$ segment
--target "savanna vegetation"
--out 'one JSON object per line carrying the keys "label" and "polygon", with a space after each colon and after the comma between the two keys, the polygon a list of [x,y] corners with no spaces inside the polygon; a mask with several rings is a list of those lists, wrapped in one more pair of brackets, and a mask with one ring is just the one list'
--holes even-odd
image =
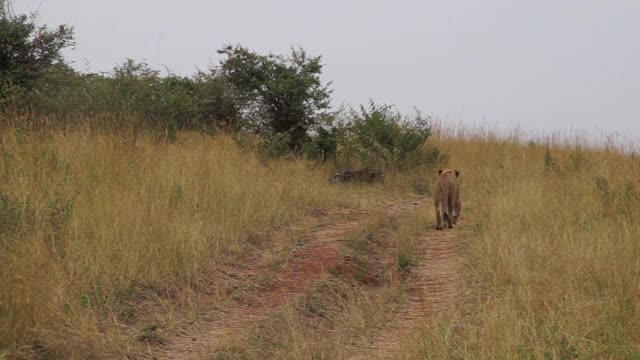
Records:
{"label": "savanna vegetation", "polygon": [[[463,213],[457,235],[465,260],[460,294],[447,310],[422,318],[414,332],[399,343],[403,358],[640,358],[640,221],[640,159],[631,150],[613,142],[593,148],[576,139],[530,141],[516,134],[453,128],[417,113],[401,114],[391,106],[374,103],[333,111],[330,84],[321,82],[322,59],[295,48],[287,55],[259,54],[239,45],[220,48],[221,63],[191,76],[160,72],[144,63],[128,59],[108,74],[81,73],[66,63],[60,51],[74,44],[73,29],[63,26],[53,29],[37,26],[33,18],[9,15],[3,8],[0,29],[0,358],[137,358],[163,346],[168,339],[225,312],[235,302],[268,287],[316,229],[335,223],[349,212],[361,214],[359,225],[339,242],[337,263],[327,275],[239,335],[228,337],[205,355],[217,359],[344,359],[358,354],[388,325],[407,300],[412,271],[425,260],[419,246],[436,225],[429,197],[431,183],[439,165],[460,168]],[[372,184],[332,184],[326,179],[335,169],[365,167],[385,171],[385,182]],[[408,201],[414,208],[391,214],[388,205]]]}
{"label": "savanna vegetation", "polygon": [[637,358],[640,354],[640,246],[640,220],[640,159],[625,146],[611,141],[596,149],[584,145],[587,139],[576,138],[551,141],[544,145],[527,142],[516,135],[509,138],[482,131],[444,131],[437,142],[439,147],[450,155],[450,161],[465,170],[463,180],[463,200],[474,212],[466,225],[471,233],[463,240],[469,245],[469,260],[465,283],[466,293],[452,313],[425,321],[420,333],[406,343],[408,358],[523,358],[530,359]]}
{"label": "savanna vegetation", "polygon": [[[409,335],[398,339],[399,359],[524,359],[635,358],[640,356],[640,286],[640,222],[636,219],[640,206],[640,160],[635,154],[623,152],[624,144],[610,144],[598,149],[584,147],[584,139],[572,139],[541,144],[526,141],[516,135],[508,137],[480,129],[466,130],[438,127],[432,140],[464,172],[461,176],[464,206],[462,228],[458,241],[465,258],[460,294],[450,308],[420,319]],[[384,277],[382,283],[345,286],[343,277],[335,276],[322,290],[312,289],[306,299],[279,312],[255,329],[246,340],[233,339],[216,353],[214,358],[331,358],[367,358],[376,337],[393,320],[398,308],[403,306],[408,296],[402,280],[398,283]],[[372,265],[379,257],[371,253],[386,243],[395,259],[393,268],[409,275],[425,256],[416,252],[426,233],[433,230],[435,219],[431,206],[423,206],[400,217],[372,218],[358,247],[362,269],[380,269],[381,265]],[[308,309],[329,306],[328,314],[319,318]],[[344,252],[349,254],[355,243],[347,241]]]}

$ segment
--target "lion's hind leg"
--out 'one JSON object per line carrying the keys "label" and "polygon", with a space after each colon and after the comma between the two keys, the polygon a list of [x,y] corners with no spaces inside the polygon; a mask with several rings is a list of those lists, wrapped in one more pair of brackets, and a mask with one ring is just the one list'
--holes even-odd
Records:
{"label": "lion's hind leg", "polygon": [[439,204],[436,201],[435,205],[436,219],[436,230],[443,230],[443,228],[441,212]]}
{"label": "lion's hind leg", "polygon": [[451,198],[450,197],[447,201],[447,209],[448,209],[445,213],[445,218],[444,220],[447,224],[448,228],[452,228],[455,223],[456,219],[455,220],[455,215],[452,210],[454,210],[453,202]]}
{"label": "lion's hind leg", "polygon": [[456,224],[457,220],[460,216],[461,212],[461,202],[458,198],[455,202],[454,207],[455,214],[453,219],[453,223]]}

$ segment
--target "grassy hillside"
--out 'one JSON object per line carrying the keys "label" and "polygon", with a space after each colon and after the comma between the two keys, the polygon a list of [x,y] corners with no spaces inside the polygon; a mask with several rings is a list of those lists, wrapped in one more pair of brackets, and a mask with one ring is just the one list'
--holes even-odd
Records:
{"label": "grassy hillside", "polygon": [[[428,193],[431,177],[423,172],[388,174],[384,186],[331,186],[326,179],[328,169],[299,159],[261,160],[225,136],[212,137],[184,132],[175,144],[160,142],[143,133],[136,141],[117,135],[82,131],[56,132],[47,137],[9,129],[2,133],[0,165],[0,356],[60,358],[91,356],[98,358],[120,357],[164,340],[155,330],[159,322],[167,335],[189,321],[197,321],[202,309],[225,309],[233,297],[242,297],[253,285],[243,281],[242,264],[253,261],[266,278],[274,275],[312,228],[307,219],[321,215],[329,224],[341,216],[337,208],[379,208],[378,203],[392,194]],[[419,320],[420,326],[400,343],[404,358],[636,358],[640,356],[640,159],[610,146],[597,150],[560,143],[544,145],[500,138],[488,132],[458,133],[441,130],[428,146],[437,146],[448,158],[448,164],[461,170],[463,209],[460,242],[466,256],[461,295],[451,309]],[[250,329],[246,338],[232,336],[210,354],[215,358],[346,358],[377,336],[405,303],[407,292],[403,280],[420,261],[420,237],[433,227],[435,219],[428,198],[405,215],[375,211],[339,246],[340,264],[331,277],[309,287],[301,298],[296,298]],[[277,230],[294,236],[270,236]]]}
{"label": "grassy hillside", "polygon": [[2,132],[0,166],[0,348],[25,355],[32,350],[57,354],[80,354],[125,351],[127,344],[118,331],[136,309],[130,309],[126,304],[164,300],[167,313],[191,308],[202,288],[223,295],[233,282],[220,279],[219,268],[242,260],[251,248],[259,248],[264,263],[279,263],[296,243],[287,238],[278,243],[264,235],[271,229],[295,224],[310,212],[334,207],[356,205],[338,189],[329,185],[324,172],[301,160],[273,160],[265,164],[251,154],[240,150],[233,140],[224,136],[212,137],[185,133],[176,144],[157,142],[143,134],[134,145],[126,138],[113,134],[92,134],[84,131],[60,132],[44,137],[15,130]]}
{"label": "grassy hillside", "polygon": [[559,143],[546,146],[499,140],[490,133],[470,134],[451,134],[440,139],[439,146],[450,155],[450,162],[463,170],[463,199],[474,214],[467,220],[471,235],[462,241],[468,242],[470,258],[466,279],[466,293],[452,314],[425,321],[419,335],[407,342],[407,358],[628,358],[640,358],[640,159],[634,155],[624,155],[611,144],[597,151]]}

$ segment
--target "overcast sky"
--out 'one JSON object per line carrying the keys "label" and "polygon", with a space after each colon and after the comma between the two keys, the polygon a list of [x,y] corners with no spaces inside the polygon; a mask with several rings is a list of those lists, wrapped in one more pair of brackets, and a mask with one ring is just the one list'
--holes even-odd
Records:
{"label": "overcast sky", "polygon": [[353,1],[345,0],[303,1],[299,0],[263,1],[67,0],[12,0],[16,13],[39,10],[40,22],[50,25],[67,24],[75,26],[77,47],[67,54],[78,69],[108,71],[126,58],[145,59],[154,67],[166,66],[176,72],[187,75],[218,62],[217,50],[225,44],[240,44],[258,52],[287,53],[291,46],[301,46],[313,55],[323,55],[325,80],[333,81],[334,105],[366,103],[370,99],[395,105],[404,112],[414,106],[445,121],[506,126],[520,125],[525,130],[575,129],[609,133],[618,132],[634,141],[640,141],[640,0],[553,0],[523,1],[504,0],[432,1]]}

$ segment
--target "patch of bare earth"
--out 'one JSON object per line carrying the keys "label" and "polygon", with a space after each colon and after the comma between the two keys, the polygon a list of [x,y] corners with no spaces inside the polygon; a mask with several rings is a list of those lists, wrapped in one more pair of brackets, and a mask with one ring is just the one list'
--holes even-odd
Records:
{"label": "patch of bare earth", "polygon": [[[313,232],[308,241],[297,249],[279,274],[273,286],[258,290],[244,298],[231,304],[219,318],[203,322],[175,337],[167,339],[161,348],[151,349],[148,356],[154,359],[185,359],[196,358],[211,352],[230,336],[243,334],[260,320],[265,318],[291,300],[303,294],[312,284],[328,275],[330,270],[336,267],[339,262],[338,250],[342,241],[360,225],[366,217],[367,213],[353,213],[345,216],[345,220],[329,225],[323,226]],[[419,205],[417,201],[392,204],[386,210],[389,215],[414,208]],[[256,272],[246,268],[245,273],[255,276],[261,276]]]}
{"label": "patch of bare earth", "polygon": [[395,315],[393,321],[389,324],[351,359],[403,359],[403,352],[402,345],[415,333],[415,329],[424,319],[445,313],[453,307],[461,289],[461,275],[464,260],[458,235],[459,231],[455,229],[442,231],[428,230],[423,236],[417,250],[421,254],[419,265],[413,269],[408,279],[405,280],[408,290],[407,302]]}

